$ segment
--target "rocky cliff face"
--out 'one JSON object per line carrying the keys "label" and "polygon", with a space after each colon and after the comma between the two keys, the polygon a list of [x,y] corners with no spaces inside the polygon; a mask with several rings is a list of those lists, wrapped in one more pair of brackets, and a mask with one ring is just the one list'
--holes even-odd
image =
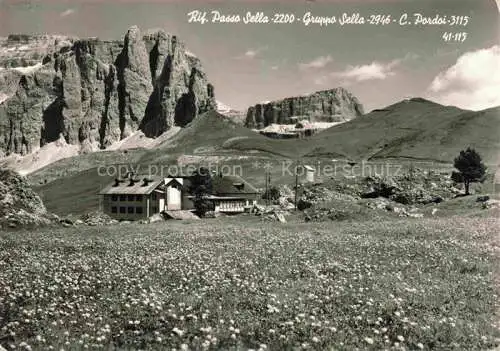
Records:
{"label": "rocky cliff face", "polygon": [[26,154],[63,136],[67,143],[81,145],[84,152],[102,149],[140,129],[149,137],[157,137],[174,125],[184,126],[200,114],[215,108],[214,88],[209,84],[198,59],[185,50],[184,44],[175,37],[161,31],[144,35],[135,27],[131,27],[122,41],[103,41],[93,38],[84,40],[61,37],[47,37],[11,36],[0,41],[0,152]]}
{"label": "rocky cliff face", "polygon": [[258,104],[248,109],[245,125],[250,128],[263,128],[271,124],[292,124],[298,120],[307,119],[311,121],[324,122],[342,122],[350,120],[359,116],[364,113],[362,106],[356,97],[343,88],[338,88],[330,90],[320,91],[309,95],[296,97],[291,97],[281,100]]}
{"label": "rocky cliff face", "polygon": [[34,66],[41,62],[44,57],[64,47],[71,46],[76,38],[59,35],[36,35],[12,34],[5,38],[0,38],[0,68],[20,68]]}

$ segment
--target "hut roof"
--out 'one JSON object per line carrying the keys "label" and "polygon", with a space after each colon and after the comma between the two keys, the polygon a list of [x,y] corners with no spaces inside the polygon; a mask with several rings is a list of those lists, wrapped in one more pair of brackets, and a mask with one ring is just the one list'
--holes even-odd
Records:
{"label": "hut roof", "polygon": [[212,192],[214,195],[235,194],[258,194],[259,192],[255,187],[246,181],[242,178],[238,176],[214,176],[212,179]]}
{"label": "hut roof", "polygon": [[98,193],[102,195],[110,194],[114,194],[118,195],[123,194],[131,194],[146,195],[151,193],[159,186],[163,183],[164,179],[157,177],[152,178],[145,176],[137,176],[131,179],[117,179],[100,191],[102,192]]}

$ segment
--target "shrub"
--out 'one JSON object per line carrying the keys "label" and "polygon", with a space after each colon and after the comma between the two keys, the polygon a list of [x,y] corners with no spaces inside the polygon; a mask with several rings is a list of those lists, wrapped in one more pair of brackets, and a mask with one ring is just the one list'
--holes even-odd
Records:
{"label": "shrub", "polygon": [[278,188],[274,186],[271,186],[262,196],[262,198],[266,200],[278,200],[280,197],[280,192]]}

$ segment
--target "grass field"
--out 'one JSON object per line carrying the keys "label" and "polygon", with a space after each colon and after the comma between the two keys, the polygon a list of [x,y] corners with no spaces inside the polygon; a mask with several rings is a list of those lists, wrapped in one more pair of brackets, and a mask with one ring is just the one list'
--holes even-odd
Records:
{"label": "grass field", "polygon": [[475,218],[457,217],[436,219],[346,222],[298,223],[292,219],[286,224],[263,222],[256,217],[242,216],[199,221],[57,229],[0,233],[0,344],[7,348],[75,350],[113,347],[123,349],[327,349],[344,350],[363,349],[486,350],[498,345],[498,331],[492,325],[498,300],[494,280],[499,262],[497,230],[500,222],[497,218]]}

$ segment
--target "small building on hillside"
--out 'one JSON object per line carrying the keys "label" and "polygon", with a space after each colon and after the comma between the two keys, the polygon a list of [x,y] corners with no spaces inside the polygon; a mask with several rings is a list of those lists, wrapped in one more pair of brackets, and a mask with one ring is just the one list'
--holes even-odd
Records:
{"label": "small building on hillside", "polygon": [[146,219],[153,215],[164,211],[181,210],[193,210],[193,202],[188,198],[189,194],[185,186],[188,177],[157,177],[137,176],[131,175],[125,179],[116,179],[99,193],[103,198],[103,209],[105,213],[116,219],[123,220],[135,220]]}
{"label": "small building on hillside", "polygon": [[242,212],[256,204],[260,194],[258,190],[252,185],[239,176],[219,176],[212,177],[212,190],[215,206],[215,212],[222,212],[233,213]]}
{"label": "small building on hillside", "polygon": [[115,179],[114,182],[105,187],[100,193],[103,198],[103,212],[116,219],[125,220],[138,220],[148,218],[154,214],[160,212],[165,200],[164,192],[162,186],[164,182],[163,178],[150,178],[146,177],[142,178],[132,176],[127,179]]}
{"label": "small building on hillside", "polygon": [[306,181],[309,182],[314,182],[315,176],[315,169],[312,167],[308,165],[304,165],[303,168],[304,166],[306,177]]}
{"label": "small building on hillside", "polygon": [[271,124],[262,129],[255,130],[261,134],[271,138],[281,139],[300,138],[298,139],[306,138],[310,137],[317,133],[338,123],[330,122],[311,122],[304,119],[300,120],[295,117],[290,118],[293,123],[289,124]]}
{"label": "small building on hillside", "polygon": [[256,204],[260,196],[260,192],[252,185],[239,176],[234,176],[216,175],[212,177],[212,194],[207,197],[208,199],[212,200],[214,204],[215,212],[228,213],[242,213],[249,209]]}
{"label": "small building on hillside", "polygon": [[[99,195],[103,197],[103,211],[110,216],[119,220],[137,220],[146,219],[155,214],[167,211],[194,211],[193,196],[189,191],[191,180],[189,176],[180,176],[161,178],[130,175],[127,179],[116,179],[102,190]],[[206,197],[214,203],[216,212],[233,213],[240,213],[257,203],[260,194],[258,190],[239,176],[227,176],[213,175],[212,180],[212,193]]]}

